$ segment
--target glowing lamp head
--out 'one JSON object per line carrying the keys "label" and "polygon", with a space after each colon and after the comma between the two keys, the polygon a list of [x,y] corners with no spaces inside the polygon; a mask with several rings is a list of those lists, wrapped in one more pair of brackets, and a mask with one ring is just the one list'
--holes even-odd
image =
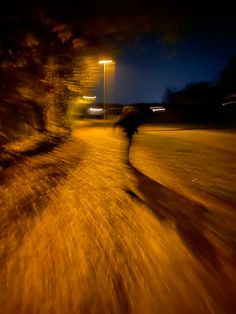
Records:
{"label": "glowing lamp head", "polygon": [[96,98],[96,96],[83,96],[84,99],[95,100]]}
{"label": "glowing lamp head", "polygon": [[108,64],[113,63],[113,60],[101,60],[97,62],[100,64]]}

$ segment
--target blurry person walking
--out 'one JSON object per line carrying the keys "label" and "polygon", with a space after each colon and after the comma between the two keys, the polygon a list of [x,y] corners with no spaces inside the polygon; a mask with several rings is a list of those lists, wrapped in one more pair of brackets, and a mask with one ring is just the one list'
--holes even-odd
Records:
{"label": "blurry person walking", "polygon": [[114,126],[117,127],[121,127],[126,134],[127,141],[126,150],[126,162],[130,164],[129,158],[131,145],[133,140],[133,135],[138,132],[138,128],[141,123],[141,119],[139,111],[133,106],[124,106],[122,110],[122,113],[118,120],[115,122]]}

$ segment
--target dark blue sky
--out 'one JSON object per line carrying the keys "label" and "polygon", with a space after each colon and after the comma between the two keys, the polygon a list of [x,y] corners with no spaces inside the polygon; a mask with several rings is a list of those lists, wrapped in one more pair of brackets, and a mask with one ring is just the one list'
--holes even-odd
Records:
{"label": "dark blue sky", "polygon": [[[223,34],[205,37],[201,35],[197,35],[189,36],[177,44],[171,45],[166,45],[156,38],[150,35],[145,38],[131,42],[122,47],[122,52],[116,61],[116,67],[113,87],[107,89],[107,101],[115,103],[155,102],[160,102],[168,86],[174,89],[180,89],[191,83],[202,81],[209,81],[213,83],[217,79],[231,57],[236,55],[236,41],[234,36],[225,36],[225,32]],[[98,102],[103,102],[103,85],[97,86],[96,93]]]}

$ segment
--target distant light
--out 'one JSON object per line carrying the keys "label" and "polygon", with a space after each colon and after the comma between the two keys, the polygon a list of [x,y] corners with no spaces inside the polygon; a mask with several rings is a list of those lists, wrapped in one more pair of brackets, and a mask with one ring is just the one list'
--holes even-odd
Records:
{"label": "distant light", "polygon": [[154,112],[161,111],[165,111],[166,109],[165,108],[161,108],[157,109],[153,108],[152,111]]}
{"label": "distant light", "polygon": [[100,64],[104,64],[113,63],[113,60],[101,60],[97,62]]}
{"label": "distant light", "polygon": [[96,99],[96,96],[83,96],[84,99],[92,99],[92,100]]}
{"label": "distant light", "polygon": [[88,109],[90,114],[101,114],[103,112],[103,108],[97,108],[91,107]]}
{"label": "distant light", "polygon": [[150,110],[151,108],[153,112],[161,111],[165,111],[166,109],[162,106],[156,106],[154,107],[150,107]]}
{"label": "distant light", "polygon": [[103,111],[103,108],[92,108],[92,107],[88,109],[91,111],[95,111],[99,112]]}
{"label": "distant light", "polygon": [[222,103],[222,106],[224,106],[229,104],[236,103],[236,101],[230,101],[228,102]]}

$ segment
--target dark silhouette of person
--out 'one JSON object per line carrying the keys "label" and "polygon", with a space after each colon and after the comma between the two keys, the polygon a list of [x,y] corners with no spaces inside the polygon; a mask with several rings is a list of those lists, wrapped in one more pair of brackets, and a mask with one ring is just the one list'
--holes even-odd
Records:
{"label": "dark silhouette of person", "polygon": [[129,158],[130,150],[133,139],[133,135],[138,132],[138,128],[141,123],[141,120],[139,112],[134,106],[124,106],[122,110],[122,113],[118,120],[115,122],[114,126],[117,127],[121,127],[126,134],[127,142],[126,153],[127,163],[129,163]]}

